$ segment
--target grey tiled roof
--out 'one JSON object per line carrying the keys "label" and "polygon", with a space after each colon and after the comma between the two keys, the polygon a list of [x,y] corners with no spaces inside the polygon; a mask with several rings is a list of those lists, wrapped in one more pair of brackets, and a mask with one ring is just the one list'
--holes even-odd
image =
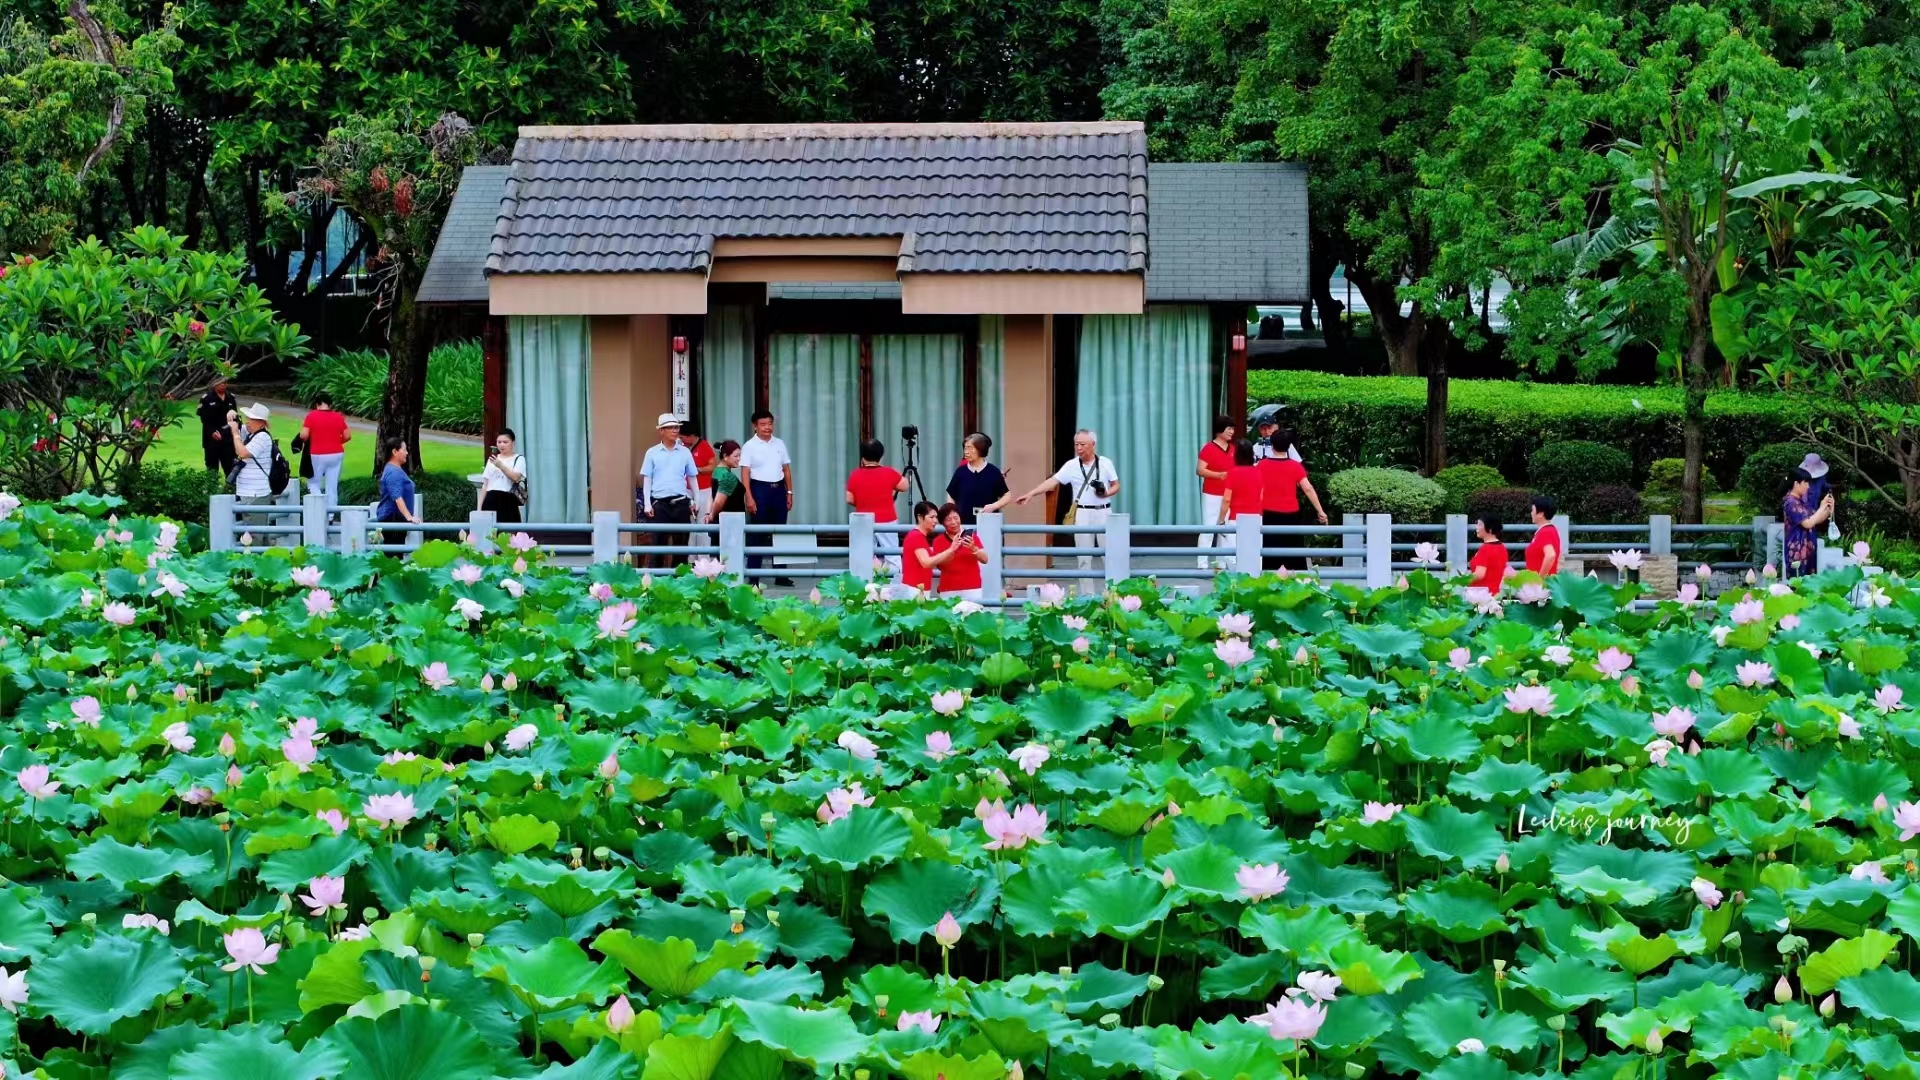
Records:
{"label": "grey tiled roof", "polygon": [[486,303],[488,296],[484,270],[487,249],[492,236],[509,170],[508,166],[472,166],[465,169],[449,209],[416,297],[419,303]]}
{"label": "grey tiled roof", "polygon": [[1144,129],[1132,124],[766,125],[522,129],[486,260],[486,273],[700,271],[708,268],[716,238],[902,236],[901,272],[1139,272],[1147,266],[1147,167]]}
{"label": "grey tiled roof", "polygon": [[1309,293],[1307,170],[1295,164],[1233,163],[1211,164],[1157,163],[1149,167],[1149,194],[1151,209],[1150,260],[1146,280],[1146,298],[1150,301],[1203,301],[1265,303],[1304,301]]}

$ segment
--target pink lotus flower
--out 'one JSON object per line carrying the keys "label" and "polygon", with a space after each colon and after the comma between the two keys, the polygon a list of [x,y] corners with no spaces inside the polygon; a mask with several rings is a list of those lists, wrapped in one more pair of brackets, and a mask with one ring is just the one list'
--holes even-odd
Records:
{"label": "pink lotus flower", "polygon": [[1801,623],[1799,616],[1795,614],[1787,614],[1780,619],[1778,624],[1780,629],[1784,631],[1792,631],[1798,629]]}
{"label": "pink lotus flower", "polygon": [[83,695],[72,702],[70,707],[73,718],[76,723],[95,728],[99,727],[103,714],[102,706],[96,698],[90,695]]}
{"label": "pink lotus flower", "polygon": [[954,605],[953,611],[958,616],[966,616],[986,611],[984,606],[969,600],[961,600]]}
{"label": "pink lotus flower", "polygon": [[1436,565],[1440,562],[1441,553],[1439,547],[1435,543],[1423,541],[1415,544],[1413,554],[1413,560],[1418,566],[1429,567]]}
{"label": "pink lotus flower", "polygon": [[850,731],[843,731],[836,740],[836,744],[858,760],[874,760],[877,756],[877,747],[870,739],[856,732]]}
{"label": "pink lotus flower", "polygon": [[1300,645],[1296,649],[1292,656],[1292,660],[1295,665],[1304,666],[1310,663],[1312,658],[1305,645]]}
{"label": "pink lotus flower", "polygon": [[604,607],[599,613],[596,621],[598,637],[603,640],[617,640],[627,638],[635,628],[637,611],[636,606],[630,602],[622,602]]}
{"label": "pink lotus flower", "polygon": [[1256,654],[1243,638],[1229,637],[1217,641],[1213,648],[1214,655],[1230,669],[1235,669],[1252,660]]}
{"label": "pink lotus flower", "polygon": [[225,775],[225,785],[230,789],[239,787],[243,781],[243,773],[237,764],[231,764]]}
{"label": "pink lotus flower", "polygon": [[1287,989],[1286,996],[1292,998],[1304,995],[1317,1003],[1328,1003],[1334,1000],[1338,991],[1343,985],[1340,976],[1329,972],[1309,971],[1299,975],[1296,987]]}
{"label": "pink lotus flower", "polygon": [[1770,686],[1774,681],[1774,672],[1769,664],[1759,661],[1749,661],[1738,664],[1736,668],[1736,676],[1741,686],[1750,688]]}
{"label": "pink lotus flower", "polygon": [[1311,1041],[1326,1021],[1326,1006],[1318,1003],[1311,1004],[1294,997],[1285,997],[1246,1021],[1250,1025],[1265,1028],[1273,1039],[1300,1042]]}
{"label": "pink lotus flower", "polygon": [[1733,606],[1730,617],[1733,624],[1738,626],[1760,621],[1765,618],[1764,604],[1748,595]]}
{"label": "pink lotus flower", "polygon": [[1596,668],[1608,679],[1619,679],[1633,663],[1633,657],[1617,648],[1610,647],[1600,653],[1596,661]]}
{"label": "pink lotus flower", "polygon": [[106,604],[102,610],[102,616],[107,622],[119,627],[126,627],[132,625],[137,617],[135,609],[126,603],[115,601]]}
{"label": "pink lotus flower", "polygon": [[1682,707],[1673,707],[1664,714],[1656,717],[1653,722],[1653,729],[1657,734],[1670,738],[1679,738],[1695,725],[1696,718],[1692,711]]}
{"label": "pink lotus flower", "polygon": [[455,612],[468,622],[478,622],[483,618],[485,611],[484,607],[478,602],[470,598],[460,597],[455,600],[453,606]]}
{"label": "pink lotus flower", "polygon": [[992,840],[983,846],[988,850],[1017,850],[1029,843],[1046,843],[1044,835],[1048,822],[1046,813],[1028,804],[1021,804],[1011,814],[1001,811],[988,818],[982,825]]}
{"label": "pink lotus flower", "polygon": [[934,1035],[940,1025],[940,1019],[930,1011],[902,1011],[897,1022],[897,1030],[904,1032],[915,1028],[927,1035]]}
{"label": "pink lotus flower", "polygon": [[363,813],[383,829],[387,827],[402,828],[418,815],[411,795],[404,793],[376,795],[367,798],[363,806]]}
{"label": "pink lotus flower", "polygon": [[933,929],[933,935],[937,943],[944,949],[951,949],[962,939],[962,929],[950,912],[945,912]]}
{"label": "pink lotus flower", "polygon": [[47,765],[37,764],[24,767],[17,776],[17,784],[29,798],[37,800],[51,797],[58,792],[62,784],[50,780],[50,770]]}
{"label": "pink lotus flower", "polygon": [[1528,582],[1521,585],[1516,591],[1515,596],[1518,601],[1525,604],[1538,605],[1547,603],[1551,598],[1550,589],[1537,582]]}
{"label": "pink lotus flower", "polygon": [[1062,615],[1061,620],[1062,624],[1069,629],[1079,632],[1087,629],[1088,623],[1085,617],[1071,615]]}
{"label": "pink lotus flower", "polygon": [[1470,1054],[1484,1053],[1486,1048],[1483,1042],[1476,1038],[1469,1037],[1461,1040],[1457,1043],[1455,1048],[1457,1052],[1463,1055]]}
{"label": "pink lotus flower", "polygon": [[1070,646],[1073,652],[1077,655],[1085,656],[1090,650],[1090,641],[1083,635],[1074,638]]}
{"label": "pink lotus flower", "polygon": [[1370,801],[1364,804],[1362,819],[1363,824],[1374,824],[1383,823],[1391,819],[1403,808],[1401,804]]}
{"label": "pink lotus flower", "polygon": [[1655,739],[1644,747],[1652,762],[1656,766],[1664,767],[1666,763],[1666,757],[1675,748],[1675,744],[1665,739]]}
{"label": "pink lotus flower", "polygon": [[291,737],[317,742],[322,740],[319,734],[317,721],[311,717],[297,717],[289,728]]}
{"label": "pink lotus flower", "polygon": [[444,661],[433,661],[421,669],[421,679],[431,690],[443,690],[455,686],[455,681],[450,675],[448,667]]}
{"label": "pink lotus flower", "polygon": [[184,598],[188,590],[186,584],[169,572],[160,570],[156,579],[158,587],[152,590],[149,595],[156,598],[162,595],[168,595],[177,601]]}
{"label": "pink lotus flower", "polygon": [[966,702],[965,694],[959,690],[947,690],[933,694],[930,699],[930,706],[935,713],[945,716],[951,716],[956,715],[964,709]]}
{"label": "pink lotus flower", "polygon": [[1893,818],[1894,826],[1900,830],[1899,840],[1905,842],[1913,839],[1916,835],[1920,835],[1920,803],[1903,801],[1896,807]]}
{"label": "pink lotus flower", "polygon": [[244,927],[223,935],[223,941],[231,962],[220,966],[223,971],[234,972],[244,968],[255,974],[265,975],[264,967],[276,962],[280,948],[279,944],[267,944],[261,931],[250,927]]}
{"label": "pink lotus flower", "polygon": [[508,543],[509,548],[517,553],[524,553],[536,549],[539,545],[526,531],[520,531],[513,534]]}
{"label": "pink lotus flower", "polygon": [[611,585],[604,582],[596,582],[589,587],[589,594],[591,598],[604,604],[610,602],[614,599],[614,593]]}
{"label": "pink lotus flower", "polygon": [[502,588],[515,600],[523,598],[525,590],[524,585],[515,578],[504,578],[501,583]]}
{"label": "pink lotus flower", "polygon": [[1717,908],[1723,900],[1723,892],[1711,882],[1706,879],[1696,876],[1691,883],[1691,888],[1700,902],[1709,909]]}
{"label": "pink lotus flower", "polygon": [[508,751],[517,752],[524,750],[535,742],[538,736],[538,730],[536,726],[530,723],[522,723],[508,731],[503,741]]}
{"label": "pink lotus flower", "polygon": [[615,999],[608,1009],[605,1020],[608,1029],[617,1035],[631,1028],[636,1019],[636,1014],[627,996],[623,994]]}
{"label": "pink lotus flower", "polygon": [[620,768],[616,754],[610,753],[601,762],[597,768],[598,775],[604,779],[611,780],[617,778]]}
{"label": "pink lotus flower", "polygon": [[1891,883],[1884,870],[1880,861],[1865,861],[1850,870],[1850,880],[1864,880],[1876,885],[1886,885]]}
{"label": "pink lotus flower", "polygon": [[419,755],[413,752],[401,751],[391,751],[380,759],[385,764],[392,765],[406,762],[419,760]]}
{"label": "pink lotus flower", "polygon": [[1002,815],[1006,813],[1003,801],[997,799],[989,803],[983,796],[976,805],[974,812],[975,817],[983,822],[997,814]]}
{"label": "pink lotus flower", "polygon": [[928,734],[925,738],[925,755],[938,764],[953,754],[953,744],[950,734],[945,731],[935,731]]}
{"label": "pink lotus flower", "polygon": [[1250,615],[1235,613],[1218,616],[1217,623],[1219,634],[1244,638],[1250,637],[1253,630],[1253,621]]}
{"label": "pink lotus flower", "polygon": [[1677,592],[1677,599],[1683,605],[1691,606],[1700,600],[1700,590],[1698,585],[1690,581],[1681,585]]}
{"label": "pink lotus flower", "polygon": [[1616,570],[1625,571],[1636,571],[1642,569],[1643,559],[1643,553],[1636,549],[1616,550],[1610,553],[1609,560]]}
{"label": "pink lotus flower", "polygon": [[1544,648],[1541,654],[1545,660],[1558,666],[1566,666],[1572,663],[1573,657],[1571,648],[1565,645],[1552,645]]}
{"label": "pink lotus flower", "polygon": [[196,786],[191,788],[181,796],[182,801],[190,805],[205,805],[213,801],[214,794],[211,789],[203,786]]}
{"label": "pink lotus flower", "polygon": [[156,930],[161,936],[168,936],[170,931],[168,922],[150,913],[130,913],[123,915],[122,924],[122,929],[137,929],[144,928]]}
{"label": "pink lotus flower", "polygon": [[450,576],[455,582],[470,586],[476,584],[482,580],[484,573],[482,568],[471,563],[463,562],[453,568],[450,572]]}
{"label": "pink lotus flower", "polygon": [[1696,691],[1701,690],[1704,686],[1704,678],[1701,672],[1694,670],[1689,672],[1686,682],[1689,688]]}
{"label": "pink lotus flower", "polygon": [[0,967],[0,1007],[4,1007],[9,1013],[18,1015],[19,1006],[28,1002],[29,990],[26,970],[10,973],[4,967]]}
{"label": "pink lotus flower", "polygon": [[1865,564],[1871,556],[1871,547],[1866,541],[1856,541],[1851,548],[1851,555],[1855,562]]}
{"label": "pink lotus flower", "polygon": [[291,580],[297,586],[307,589],[314,589],[320,586],[323,576],[321,569],[316,566],[310,565],[296,568],[291,571]]}
{"label": "pink lotus flower", "polygon": [[173,750],[179,753],[190,753],[196,745],[196,739],[188,733],[188,725],[184,722],[175,722],[167,726],[162,733],[162,737]]}
{"label": "pink lotus flower", "polygon": [[1855,718],[1843,713],[1839,718],[1837,724],[1839,733],[1843,738],[1852,739],[1859,739],[1862,733],[1860,726]]}
{"label": "pink lotus flower", "polygon": [[285,760],[295,765],[300,772],[305,773],[317,758],[317,748],[312,741],[302,738],[290,738],[282,741],[280,745]]}
{"label": "pink lotus flower", "polygon": [[1875,707],[1885,712],[1897,711],[1905,708],[1903,701],[1903,691],[1899,686],[1889,683],[1883,685],[1876,691],[1873,701]]}
{"label": "pink lotus flower", "polygon": [[1065,599],[1065,590],[1059,586],[1051,583],[1046,583],[1041,585],[1035,590],[1034,607],[1043,608],[1059,606]]}
{"label": "pink lotus flower", "polygon": [[1455,647],[1448,652],[1448,666],[1455,671],[1464,672],[1472,665],[1472,658],[1471,651],[1465,647]]}
{"label": "pink lotus flower", "polygon": [[1505,690],[1504,695],[1508,710],[1516,714],[1532,713],[1543,716],[1551,714],[1555,705],[1554,695],[1550,687],[1535,685],[1525,685]]}
{"label": "pink lotus flower", "polygon": [[695,577],[705,580],[712,580],[725,573],[725,564],[720,560],[710,556],[703,555],[694,557],[691,564],[691,571]]}
{"label": "pink lotus flower", "polygon": [[335,602],[329,591],[322,589],[313,589],[304,596],[304,604],[307,614],[314,618],[324,618],[335,612],[336,608]]}
{"label": "pink lotus flower", "polygon": [[363,923],[356,926],[343,928],[334,937],[335,941],[347,941],[364,940],[371,937],[371,929],[367,924]]}
{"label": "pink lotus flower", "polygon": [[1287,887],[1289,876],[1275,863],[1263,864],[1243,864],[1236,872],[1236,879],[1243,897],[1252,902],[1258,902],[1280,894]]}
{"label": "pink lotus flower", "polygon": [[312,878],[309,883],[309,892],[298,897],[308,907],[311,914],[317,916],[322,915],[329,910],[346,910],[344,899],[345,881],[343,877],[334,877],[322,875]]}
{"label": "pink lotus flower", "polygon": [[[1118,600],[1118,605],[1123,612],[1131,613],[1139,611],[1142,605],[1142,599],[1135,595],[1122,595]],[[1058,585],[1051,588],[1059,589]]]}
{"label": "pink lotus flower", "polygon": [[1029,776],[1034,776],[1050,756],[1050,752],[1046,746],[1036,743],[1024,746],[1014,751],[1010,756],[1017,766]]}
{"label": "pink lotus flower", "polygon": [[315,817],[330,827],[336,836],[343,834],[348,826],[348,821],[339,809],[327,809],[316,813]]}
{"label": "pink lotus flower", "polygon": [[184,684],[175,684],[172,693],[176,703],[185,704],[191,697],[191,689]]}
{"label": "pink lotus flower", "polygon": [[1711,628],[1709,632],[1717,647],[1724,648],[1733,628],[1725,625],[1718,625]]}

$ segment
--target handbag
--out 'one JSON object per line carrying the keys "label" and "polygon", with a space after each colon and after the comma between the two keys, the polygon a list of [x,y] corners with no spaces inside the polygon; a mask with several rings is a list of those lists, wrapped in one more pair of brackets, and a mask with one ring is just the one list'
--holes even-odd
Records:
{"label": "handbag", "polygon": [[515,470],[521,474],[521,478],[510,485],[510,493],[519,503],[523,507],[527,505],[528,497],[526,479],[526,467],[523,455],[515,455]]}

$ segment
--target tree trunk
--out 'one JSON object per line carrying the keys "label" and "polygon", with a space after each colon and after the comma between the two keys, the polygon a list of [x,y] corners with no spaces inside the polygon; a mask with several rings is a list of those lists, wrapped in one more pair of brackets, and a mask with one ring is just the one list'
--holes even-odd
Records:
{"label": "tree trunk", "polygon": [[1367,276],[1354,274],[1350,268],[1349,278],[1366,299],[1377,331],[1387,354],[1390,374],[1397,376],[1417,376],[1420,372],[1420,344],[1424,335],[1427,318],[1420,304],[1413,304],[1409,315],[1401,315],[1396,282],[1386,282]]}
{"label": "tree trunk", "polygon": [[389,337],[390,359],[378,428],[372,473],[377,476],[385,461],[385,446],[390,439],[404,439],[409,451],[408,471],[418,476],[424,469],[424,457],[419,442],[423,419],[424,399],[430,342],[422,312],[414,300],[421,274],[409,261],[403,261],[397,269],[396,299]]}
{"label": "tree trunk", "polygon": [[1449,388],[1448,356],[1451,346],[1450,335],[1443,332],[1432,334],[1428,349],[1425,428],[1426,432],[1425,452],[1426,474],[1431,477],[1447,467],[1446,416]]}
{"label": "tree trunk", "polygon": [[1698,524],[1703,522],[1703,491],[1705,435],[1705,404],[1708,380],[1707,364],[1709,331],[1703,320],[1693,326],[1683,370],[1683,443],[1684,465],[1680,517],[1681,523]]}
{"label": "tree trunk", "polygon": [[1343,316],[1345,304],[1333,295],[1330,284],[1337,261],[1329,249],[1329,242],[1317,236],[1311,238],[1309,275],[1311,295],[1318,312],[1318,323],[1328,351],[1337,359],[1346,360],[1349,337]]}

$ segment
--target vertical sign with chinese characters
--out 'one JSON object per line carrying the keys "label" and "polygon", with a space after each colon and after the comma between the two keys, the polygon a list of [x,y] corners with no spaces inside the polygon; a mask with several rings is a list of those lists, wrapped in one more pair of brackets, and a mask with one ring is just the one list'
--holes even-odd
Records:
{"label": "vertical sign with chinese characters", "polygon": [[686,420],[690,417],[691,401],[690,359],[686,338],[677,336],[673,339],[671,409],[676,417]]}

